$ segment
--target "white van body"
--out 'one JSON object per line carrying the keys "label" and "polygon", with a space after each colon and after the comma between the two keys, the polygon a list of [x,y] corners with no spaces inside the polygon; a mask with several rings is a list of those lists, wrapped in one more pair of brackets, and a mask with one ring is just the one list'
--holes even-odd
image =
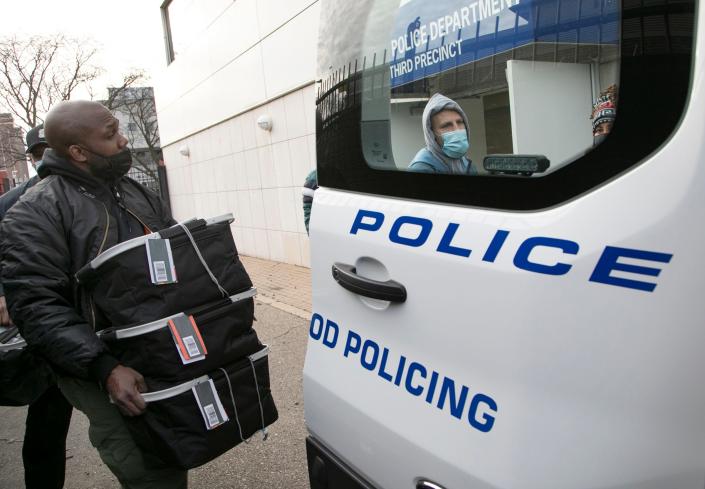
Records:
{"label": "white van body", "polygon": [[[305,414],[309,435],[309,466],[313,487],[588,489],[702,489],[705,485],[705,328],[703,324],[705,280],[705,164],[705,38],[695,35],[688,101],[678,124],[658,148],[629,169],[555,205],[526,211],[397,197],[329,186],[318,169],[321,187],[316,191],[310,227],[313,292],[313,310],[304,374]],[[398,303],[368,298],[341,287],[331,271],[334,264],[350,264],[358,275],[379,281],[392,280],[404,286],[407,300]],[[347,474],[346,485],[333,483],[336,470]],[[705,25],[704,9],[696,9],[697,25]],[[644,117],[649,117],[649,101],[644,101]]]}

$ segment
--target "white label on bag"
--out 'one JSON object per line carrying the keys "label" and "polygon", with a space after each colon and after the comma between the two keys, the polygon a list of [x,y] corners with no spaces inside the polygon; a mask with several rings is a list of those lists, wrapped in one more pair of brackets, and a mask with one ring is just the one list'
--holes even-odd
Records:
{"label": "white label on bag", "polygon": [[150,273],[150,278],[152,283],[158,285],[177,283],[176,271],[169,239],[154,238],[146,239],[145,247],[146,246],[147,257]]}
{"label": "white label on bag", "polygon": [[206,382],[202,382],[191,388],[202,415],[207,430],[213,429],[229,421],[227,414],[224,409],[220,400],[212,379],[210,379]]}
{"label": "white label on bag", "polygon": [[155,261],[154,264],[155,278],[156,282],[161,283],[168,281],[168,276],[166,270],[166,264],[162,261]]}
{"label": "white label on bag", "polygon": [[208,427],[211,428],[219,424],[219,420],[214,407],[211,403],[203,408],[207,418]]}
{"label": "white label on bag", "polygon": [[187,336],[182,339],[190,356],[193,357],[197,356],[201,353],[193,336]]}

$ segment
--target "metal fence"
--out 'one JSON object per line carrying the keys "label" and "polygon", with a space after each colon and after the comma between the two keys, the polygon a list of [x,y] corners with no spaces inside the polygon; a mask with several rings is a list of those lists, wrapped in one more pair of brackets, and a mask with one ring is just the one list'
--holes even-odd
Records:
{"label": "metal fence", "polygon": [[158,194],[164,199],[168,196],[162,195],[160,181],[160,174],[157,163],[152,160],[148,151],[143,151],[133,150],[133,167],[128,171],[128,176]]}

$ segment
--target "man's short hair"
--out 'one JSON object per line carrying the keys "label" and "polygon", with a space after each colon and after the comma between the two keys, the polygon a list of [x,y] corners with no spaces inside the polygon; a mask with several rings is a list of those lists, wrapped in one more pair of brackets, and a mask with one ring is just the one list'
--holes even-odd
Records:
{"label": "man's short hair", "polygon": [[71,145],[82,143],[89,132],[93,129],[90,125],[91,119],[88,114],[101,108],[107,110],[105,107],[97,102],[89,101],[64,101],[55,106],[47,115],[44,124],[46,139],[51,147],[61,156],[68,157],[68,150]]}

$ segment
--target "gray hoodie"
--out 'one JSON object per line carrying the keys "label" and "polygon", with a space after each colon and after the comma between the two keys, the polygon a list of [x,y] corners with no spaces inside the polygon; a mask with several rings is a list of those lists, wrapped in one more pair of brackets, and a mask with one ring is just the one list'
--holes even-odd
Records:
{"label": "gray hoodie", "polygon": [[471,168],[469,158],[454,159],[447,156],[438,143],[432,130],[431,120],[434,115],[444,110],[453,110],[460,114],[464,122],[468,138],[470,139],[468,118],[460,106],[453,100],[438,93],[432,96],[427,103],[422,116],[422,125],[426,146],[417,153],[409,167],[413,171],[417,171],[460,174],[475,174],[475,170]]}

